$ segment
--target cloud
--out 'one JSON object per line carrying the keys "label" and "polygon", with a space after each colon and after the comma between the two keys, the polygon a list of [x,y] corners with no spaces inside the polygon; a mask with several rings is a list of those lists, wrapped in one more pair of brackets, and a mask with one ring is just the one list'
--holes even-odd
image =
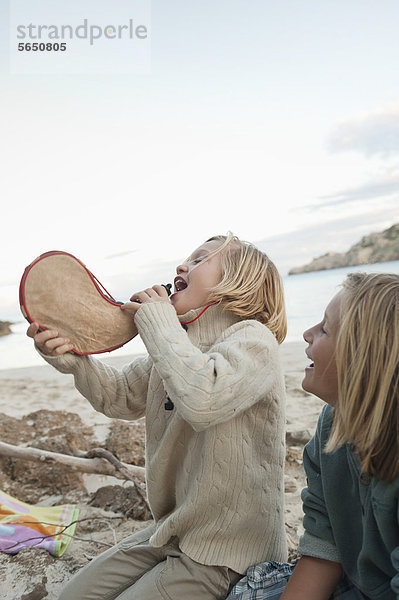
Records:
{"label": "cloud", "polygon": [[136,250],[127,250],[129,251],[124,251],[109,255],[105,256],[104,258],[105,260],[123,257],[134,253],[138,251]]}
{"label": "cloud", "polygon": [[339,191],[319,198],[325,201],[316,204],[305,207],[317,210],[337,205],[380,198],[399,194],[399,173],[381,178],[377,178],[359,186]]}
{"label": "cloud", "polygon": [[330,152],[336,153],[346,151],[357,151],[368,157],[377,156],[388,158],[399,154],[399,102],[388,106],[382,109],[360,114],[341,122],[329,136],[327,140],[327,146]]}

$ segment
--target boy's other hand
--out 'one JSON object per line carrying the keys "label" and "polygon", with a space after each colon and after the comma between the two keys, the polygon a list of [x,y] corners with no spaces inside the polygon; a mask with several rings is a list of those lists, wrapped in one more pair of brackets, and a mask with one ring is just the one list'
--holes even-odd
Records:
{"label": "boy's other hand", "polygon": [[39,326],[37,323],[33,322],[29,327],[27,331],[28,336],[34,339],[35,345],[42,354],[50,356],[59,356],[72,350],[73,346],[68,338],[59,337],[57,331],[53,330],[46,330],[39,333]]}
{"label": "boy's other hand", "polygon": [[121,309],[131,313],[135,314],[140,307],[141,304],[157,302],[170,302],[169,298],[168,293],[164,286],[160,285],[154,285],[153,287],[136,293],[132,295],[129,302],[127,302],[121,306]]}

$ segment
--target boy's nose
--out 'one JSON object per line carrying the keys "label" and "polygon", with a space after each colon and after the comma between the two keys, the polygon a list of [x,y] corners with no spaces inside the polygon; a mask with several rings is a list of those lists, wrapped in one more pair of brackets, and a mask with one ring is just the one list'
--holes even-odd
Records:
{"label": "boy's nose", "polygon": [[311,343],[311,329],[307,329],[303,334],[303,337],[306,343]]}

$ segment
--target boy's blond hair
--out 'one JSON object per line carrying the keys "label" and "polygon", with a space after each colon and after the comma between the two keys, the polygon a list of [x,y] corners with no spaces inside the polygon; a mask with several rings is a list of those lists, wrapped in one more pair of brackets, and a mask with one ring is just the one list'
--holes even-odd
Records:
{"label": "boy's blond hair", "polygon": [[221,246],[214,252],[210,256],[220,253],[223,273],[221,282],[210,290],[209,302],[218,302],[223,309],[228,310],[244,318],[257,320],[266,325],[275,336],[280,345],[285,338],[287,331],[287,321],[285,307],[283,285],[279,272],[268,256],[249,242],[242,241],[230,233],[226,236],[215,236],[206,241],[221,241]]}
{"label": "boy's blond hair", "polygon": [[372,274],[358,273],[349,275],[343,285],[344,289],[341,312],[341,320],[336,349],[336,358],[338,378],[338,400],[334,410],[334,421],[330,438],[326,446],[326,452],[332,452],[346,442],[354,444],[363,471],[390,483],[399,473],[399,415],[398,411],[399,389],[399,274]]}

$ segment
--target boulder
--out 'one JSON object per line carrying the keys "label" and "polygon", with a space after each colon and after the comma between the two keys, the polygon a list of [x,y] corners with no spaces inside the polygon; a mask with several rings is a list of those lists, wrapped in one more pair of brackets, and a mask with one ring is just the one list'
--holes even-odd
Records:
{"label": "boulder", "polygon": [[0,336],[8,335],[8,334],[12,333],[10,326],[12,323],[8,321],[0,321]]}

